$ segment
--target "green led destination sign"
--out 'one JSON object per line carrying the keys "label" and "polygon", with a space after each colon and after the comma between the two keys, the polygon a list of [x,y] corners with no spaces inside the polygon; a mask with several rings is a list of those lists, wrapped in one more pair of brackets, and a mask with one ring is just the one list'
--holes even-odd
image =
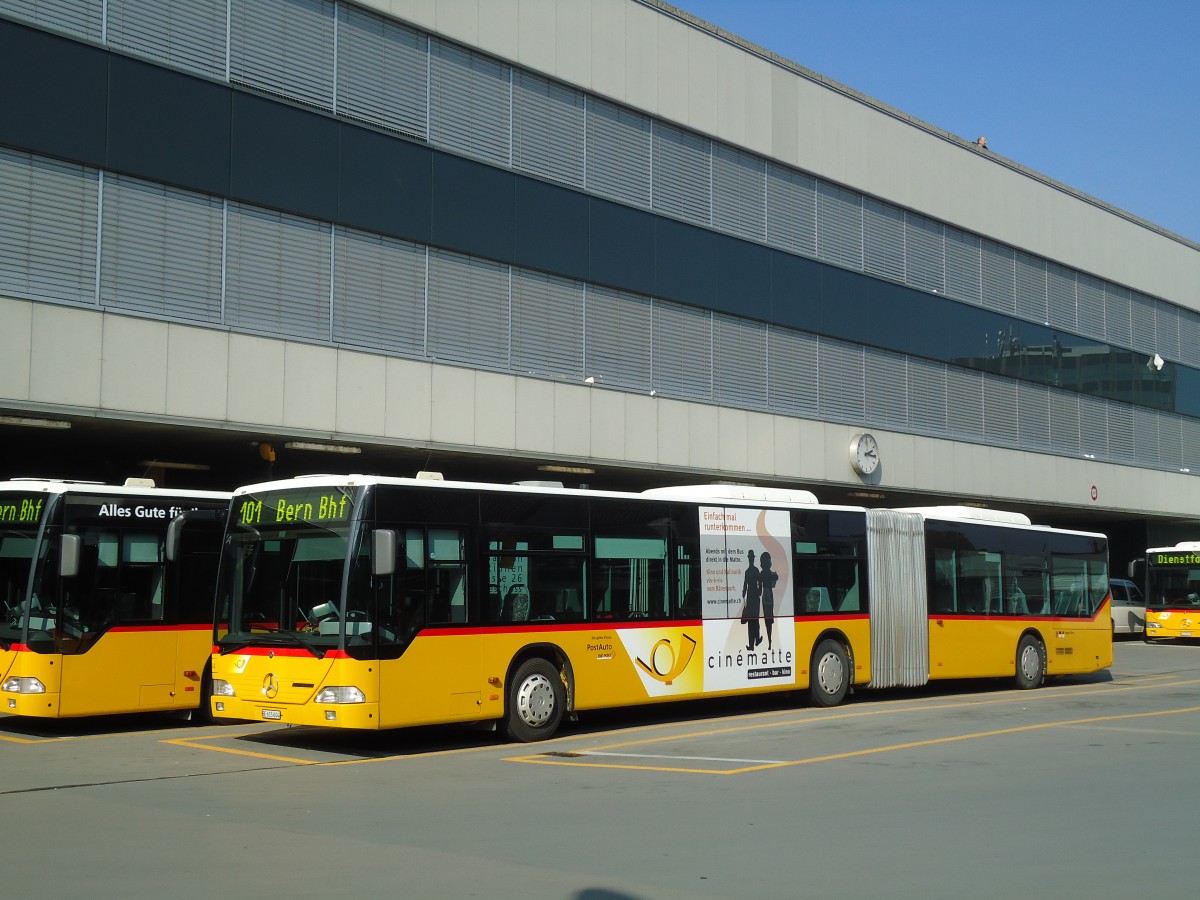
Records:
{"label": "green led destination sign", "polygon": [[35,494],[26,496],[5,494],[0,496],[0,523],[14,523],[29,526],[35,526],[39,524],[43,513],[47,507],[47,494]]}
{"label": "green led destination sign", "polygon": [[236,519],[241,525],[262,526],[293,524],[327,525],[349,522],[359,495],[356,491],[335,488],[294,490],[235,498]]}
{"label": "green led destination sign", "polygon": [[1193,566],[1200,565],[1200,553],[1190,551],[1186,552],[1180,552],[1170,553],[1154,553],[1153,564],[1159,566]]}

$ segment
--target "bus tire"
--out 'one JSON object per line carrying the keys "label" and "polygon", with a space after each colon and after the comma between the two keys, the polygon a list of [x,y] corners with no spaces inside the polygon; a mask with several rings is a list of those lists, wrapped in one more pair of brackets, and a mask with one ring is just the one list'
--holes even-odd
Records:
{"label": "bus tire", "polygon": [[810,695],[814,705],[824,707],[836,706],[843,701],[849,689],[850,679],[850,667],[848,654],[840,642],[831,638],[826,638],[819,643],[813,653],[810,668]]}
{"label": "bus tire", "polygon": [[563,717],[566,698],[565,686],[557,668],[544,658],[534,657],[523,662],[510,680],[505,715],[505,731],[509,739],[520,742],[532,742],[548,739],[554,735]]}
{"label": "bus tire", "polygon": [[1017,688],[1026,690],[1037,688],[1044,682],[1046,670],[1046,653],[1044,644],[1040,639],[1031,634],[1025,634],[1018,643],[1016,658],[1016,668],[1015,681]]}

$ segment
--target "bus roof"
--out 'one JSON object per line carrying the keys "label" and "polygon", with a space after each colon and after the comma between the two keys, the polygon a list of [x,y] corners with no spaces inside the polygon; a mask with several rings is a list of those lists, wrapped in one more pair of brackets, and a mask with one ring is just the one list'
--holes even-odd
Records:
{"label": "bus roof", "polygon": [[[504,483],[449,481],[434,477],[401,477],[355,474],[348,475],[314,474],[284,480],[241,486],[234,491],[235,495],[251,494],[297,488],[310,484],[332,487],[356,487],[374,485],[388,485],[448,489],[469,489],[519,493],[543,493],[632,499],[681,500],[719,504],[734,501],[782,506],[811,506],[819,504],[816,496],[807,490],[758,487],[749,485],[713,484],[685,485],[650,489],[640,492],[634,492],[565,487],[558,483]],[[840,509],[859,509],[855,507],[836,507]]]}
{"label": "bus roof", "polygon": [[226,501],[232,496],[231,492],[154,487],[141,484],[110,485],[96,482],[35,478],[14,478],[7,481],[0,481],[0,491],[17,491],[27,493],[105,495],[134,496],[149,498],[213,499]]}

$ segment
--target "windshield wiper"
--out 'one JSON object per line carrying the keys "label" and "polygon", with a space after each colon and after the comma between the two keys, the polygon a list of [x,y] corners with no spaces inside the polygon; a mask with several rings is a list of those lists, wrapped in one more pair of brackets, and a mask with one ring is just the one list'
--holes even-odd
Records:
{"label": "windshield wiper", "polygon": [[320,658],[321,654],[306,641],[294,633],[275,630],[277,631],[257,633],[250,637],[227,645],[222,641],[218,642],[220,655],[255,646],[297,646],[303,648],[314,656]]}

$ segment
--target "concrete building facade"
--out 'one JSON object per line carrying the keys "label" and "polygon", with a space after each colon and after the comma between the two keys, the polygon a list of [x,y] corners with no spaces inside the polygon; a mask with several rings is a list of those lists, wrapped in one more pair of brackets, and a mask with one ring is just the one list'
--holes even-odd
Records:
{"label": "concrete building facade", "polygon": [[[421,459],[435,467],[543,464],[591,472],[615,484],[726,480],[811,487],[821,498],[874,505],[927,500],[1019,507],[1096,521],[1136,518],[1184,527],[1200,506],[1200,247],[653,0],[61,0],[0,0],[0,69],[15,92],[0,123],[0,405],[6,474],[71,474],[28,469],[74,435],[102,444],[131,428],[157,461],[189,444],[214,457],[249,442],[322,442],[369,451],[356,462]],[[855,470],[849,447],[865,431],[877,440],[881,464],[869,474]],[[260,470],[225,468],[227,478],[254,480]],[[33,430],[22,419],[43,419],[70,427]]]}

